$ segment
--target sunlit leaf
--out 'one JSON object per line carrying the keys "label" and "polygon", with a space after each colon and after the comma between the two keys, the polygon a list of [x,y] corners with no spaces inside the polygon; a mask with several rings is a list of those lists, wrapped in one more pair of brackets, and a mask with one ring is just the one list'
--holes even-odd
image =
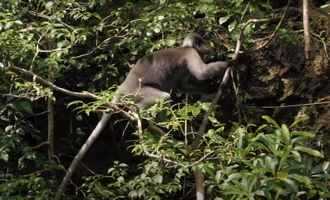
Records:
{"label": "sunlit leaf", "polygon": [[277,128],[280,128],[279,124],[273,119],[270,117],[265,115],[261,117],[263,118],[262,119],[266,120],[267,122],[273,125]]}
{"label": "sunlit leaf", "polygon": [[220,17],[219,20],[219,24],[221,25],[228,21],[228,18],[229,20],[231,16],[226,16],[224,17]]}
{"label": "sunlit leaf", "polygon": [[322,153],[318,151],[308,147],[301,146],[297,146],[293,148],[298,151],[303,152],[312,156],[322,158],[324,157]]}
{"label": "sunlit leaf", "polygon": [[288,144],[290,141],[290,132],[288,128],[285,124],[282,124],[281,127],[281,133],[283,134],[281,134],[284,141],[284,143]]}

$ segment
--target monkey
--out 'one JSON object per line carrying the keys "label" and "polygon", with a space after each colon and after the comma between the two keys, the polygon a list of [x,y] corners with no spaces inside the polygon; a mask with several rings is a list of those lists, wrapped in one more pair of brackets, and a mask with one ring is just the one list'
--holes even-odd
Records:
{"label": "monkey", "polygon": [[[206,64],[201,57],[209,51],[203,38],[199,35],[195,33],[189,33],[184,39],[181,47],[164,49],[143,57],[136,62],[129,72],[125,80],[120,84],[115,93],[111,103],[116,103],[120,102],[121,98],[125,96],[131,96],[136,105],[140,109],[144,109],[156,103],[157,101],[169,99],[171,96],[170,94],[173,89],[183,90],[190,87],[185,87],[187,77],[191,76],[199,81],[210,79],[224,72],[228,65],[227,61],[218,61]],[[83,157],[105,127],[110,118],[110,114],[104,113],[101,119],[72,162],[57,192],[55,199],[60,199],[66,185],[71,178],[74,171]]]}

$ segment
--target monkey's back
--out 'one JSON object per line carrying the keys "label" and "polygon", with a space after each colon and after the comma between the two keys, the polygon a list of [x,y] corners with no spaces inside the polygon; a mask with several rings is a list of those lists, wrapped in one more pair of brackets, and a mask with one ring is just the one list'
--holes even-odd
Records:
{"label": "monkey's back", "polygon": [[181,79],[187,73],[186,62],[186,58],[190,51],[194,49],[190,48],[170,48],[168,49],[160,50],[148,56],[143,57],[137,62],[135,66],[130,72],[127,78],[128,79],[132,78],[136,80],[134,82],[139,84],[139,79],[141,82],[141,86],[150,86],[165,91],[170,91]]}

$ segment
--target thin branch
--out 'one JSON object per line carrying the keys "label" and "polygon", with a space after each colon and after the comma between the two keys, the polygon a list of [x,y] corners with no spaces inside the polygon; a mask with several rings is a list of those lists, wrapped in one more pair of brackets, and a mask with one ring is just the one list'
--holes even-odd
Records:
{"label": "thin branch", "polygon": [[206,154],[198,160],[194,162],[188,166],[186,167],[192,167],[197,165],[203,161],[207,159],[207,157],[208,157],[215,152],[210,152]]}
{"label": "thin branch", "polygon": [[67,48],[63,48],[49,49],[39,49],[39,52],[42,53],[50,53],[54,52],[63,51],[67,49],[69,49],[69,47],[65,47]]}
{"label": "thin branch", "polygon": [[304,35],[305,47],[304,49],[305,53],[305,57],[307,60],[307,62],[310,58],[311,43],[310,34],[309,16],[309,1],[307,0],[303,0],[303,17]]}
{"label": "thin branch", "polygon": [[251,106],[249,105],[243,107],[252,108],[261,108],[266,109],[283,108],[294,108],[299,107],[308,106],[323,105],[330,104],[330,101],[325,101],[323,102],[306,103],[298,104],[287,105],[271,106]]}
{"label": "thin branch", "polygon": [[55,134],[54,131],[55,126],[54,121],[54,115],[55,117],[54,111],[54,107],[53,98],[52,100],[53,95],[52,94],[49,98],[48,96],[47,104],[48,116],[48,120],[47,125],[48,123],[48,130],[47,128],[48,134],[48,141],[49,145],[48,146],[48,159],[51,160],[53,159],[54,153],[55,152],[54,141]]}
{"label": "thin branch", "polygon": [[47,145],[49,145],[48,141],[44,141],[39,144],[31,147],[32,150],[35,150]]}
{"label": "thin branch", "polygon": [[34,11],[29,11],[29,12],[32,16],[39,17],[45,19],[49,20],[47,21],[52,21],[54,20],[60,23],[64,26],[72,30],[73,30],[75,29],[71,26],[67,24],[58,18],[56,16],[56,18],[45,15],[41,13],[38,13]]}
{"label": "thin branch", "polygon": [[35,53],[32,59],[30,66],[30,71],[33,71],[33,66],[34,62],[38,55],[40,51],[39,46],[39,44],[43,37],[43,35],[41,35],[38,40],[37,42],[36,49]]}
{"label": "thin branch", "polygon": [[[326,11],[319,8],[314,7],[310,7],[310,16],[312,16],[313,18],[313,16],[317,17],[321,16],[322,17],[328,18],[330,17],[329,13],[326,12]],[[298,8],[294,7],[289,7],[288,10],[290,11],[299,12],[297,13],[302,13],[302,10]],[[274,12],[276,12],[281,10],[284,8],[278,8],[280,9],[275,9]]]}
{"label": "thin branch", "polygon": [[104,40],[91,50],[83,54],[77,56],[73,56],[72,59],[77,59],[85,57],[90,55],[96,52],[96,50],[101,49],[102,45],[106,44],[108,42],[112,39],[115,38],[119,38],[123,37],[124,39],[124,36],[113,36],[108,38],[107,38]]}
{"label": "thin branch", "polygon": [[[174,164],[178,166],[184,166],[182,164],[172,160],[168,159],[163,156],[157,155],[150,153],[143,145],[143,151],[145,155],[152,158],[159,159],[168,163]],[[140,141],[141,140],[143,140],[143,130],[141,118],[139,114],[140,113],[133,113],[134,118],[137,123],[137,128]]]}
{"label": "thin branch", "polygon": [[275,28],[275,29],[269,37],[269,39],[264,44],[259,47],[253,50],[258,50],[262,49],[267,46],[272,42],[276,35],[283,23],[288,11],[289,6],[291,2],[291,0],[288,0],[287,5],[279,22]]}
{"label": "thin branch", "polygon": [[[48,115],[47,113],[48,121],[48,143],[49,143],[48,148],[48,158],[50,161],[53,160],[54,152],[55,152],[54,141],[55,134],[54,131],[55,126],[54,117],[55,115],[53,98],[54,96],[52,88],[51,91],[48,97],[47,101],[47,105]],[[50,65],[49,64],[48,71],[48,78],[51,83],[54,79],[54,66]]]}
{"label": "thin branch", "polygon": [[[44,86],[48,87],[54,90],[55,91],[60,92],[67,95],[76,97],[80,98],[84,98],[98,100],[102,98],[92,93],[86,91],[80,92],[71,91],[64,88],[58,86],[52,83],[32,72],[19,67],[11,66],[7,68],[7,69],[16,73],[24,75],[29,77],[36,81],[40,84]],[[106,103],[107,106],[115,111],[119,112],[126,117],[126,118],[134,121],[134,119],[129,112],[126,111],[117,106],[116,104],[112,103]]]}
{"label": "thin branch", "polygon": [[319,35],[313,32],[311,32],[312,36],[313,36],[319,40],[320,40],[321,44],[322,43],[324,50],[325,55],[328,60],[329,60],[329,57],[327,47],[326,41],[324,41],[324,39]]}
{"label": "thin branch", "polygon": [[22,96],[13,94],[0,94],[0,97],[6,97],[19,99],[23,99],[30,100],[30,98],[26,96]]}
{"label": "thin branch", "polygon": [[81,98],[98,99],[100,99],[100,97],[86,91],[82,92],[76,92],[68,90],[64,88],[59,87],[34,73],[25,69],[13,66],[11,66],[7,68],[9,69],[9,70],[29,77],[41,84],[45,86],[49,87],[54,90],[70,96],[73,96]]}

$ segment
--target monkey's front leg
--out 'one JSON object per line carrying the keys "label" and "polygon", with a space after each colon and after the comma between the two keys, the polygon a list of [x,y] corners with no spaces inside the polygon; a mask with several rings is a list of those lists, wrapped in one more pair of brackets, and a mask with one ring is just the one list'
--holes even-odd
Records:
{"label": "monkey's front leg", "polygon": [[225,70],[228,66],[228,62],[222,61],[215,61],[217,62],[213,62],[206,64],[206,66],[203,71],[205,77],[214,77],[216,75],[224,73]]}
{"label": "monkey's front leg", "polygon": [[189,70],[194,77],[199,80],[206,80],[216,76],[216,75],[220,74],[225,71],[225,70],[228,66],[228,62],[222,61],[213,62],[206,64],[203,61],[197,53],[192,53],[188,59],[187,57],[187,66]]}

